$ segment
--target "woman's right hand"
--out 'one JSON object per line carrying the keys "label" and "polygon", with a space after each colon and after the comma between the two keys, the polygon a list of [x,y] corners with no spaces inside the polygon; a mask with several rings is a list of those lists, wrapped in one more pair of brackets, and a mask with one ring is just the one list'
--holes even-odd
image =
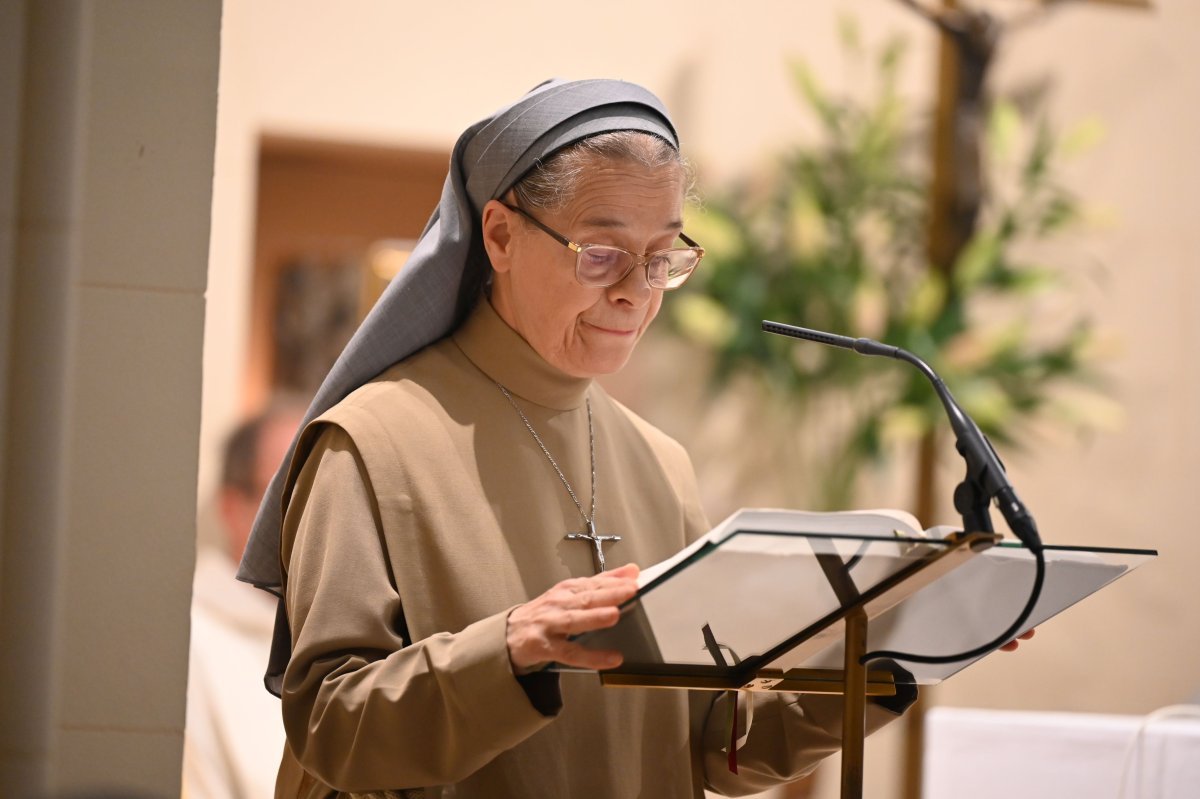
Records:
{"label": "woman's right hand", "polygon": [[620,653],[612,650],[591,650],[571,641],[569,637],[588,631],[614,626],[619,618],[618,606],[636,594],[639,569],[634,563],[628,565],[590,577],[568,579],[557,584],[536,598],[511,610],[507,623],[507,642],[509,654],[515,673],[527,674],[553,662],[580,668],[598,670],[613,668],[623,662]]}

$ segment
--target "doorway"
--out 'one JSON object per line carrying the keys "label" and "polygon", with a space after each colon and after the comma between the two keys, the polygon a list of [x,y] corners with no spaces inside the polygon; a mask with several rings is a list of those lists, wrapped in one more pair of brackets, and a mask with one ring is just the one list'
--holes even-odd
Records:
{"label": "doorway", "polygon": [[309,399],[367,311],[402,265],[439,201],[449,161],[448,152],[265,135],[260,144],[247,371],[244,382],[244,407],[261,409],[275,393],[284,392]]}

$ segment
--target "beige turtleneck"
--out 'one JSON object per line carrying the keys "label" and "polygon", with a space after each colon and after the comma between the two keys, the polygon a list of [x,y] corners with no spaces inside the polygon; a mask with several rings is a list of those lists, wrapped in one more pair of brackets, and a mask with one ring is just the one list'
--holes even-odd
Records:
{"label": "beige turtleneck", "polygon": [[[705,783],[716,790],[755,790],[806,771],[837,746],[840,724],[836,700],[789,696],[758,699],[749,736],[739,751],[739,778],[725,769],[724,717],[709,694],[602,687],[594,674],[539,675],[519,683],[510,670],[505,637],[507,612],[569,577],[594,574],[590,543],[563,539],[583,527],[580,515],[552,467],[496,384],[507,386],[586,507],[591,501],[586,397],[592,404],[597,475],[596,522],[599,532],[623,536],[605,549],[610,566],[661,561],[707,530],[690,463],[681,447],[607,396],[597,384],[557,372],[483,302],[459,332],[390,368],[310,425],[301,441],[284,496],[286,515],[281,552],[293,651],[284,679],[283,711],[288,740],[276,796],[315,796],[423,788],[425,797],[702,797]],[[894,716],[874,708],[870,727]]]}

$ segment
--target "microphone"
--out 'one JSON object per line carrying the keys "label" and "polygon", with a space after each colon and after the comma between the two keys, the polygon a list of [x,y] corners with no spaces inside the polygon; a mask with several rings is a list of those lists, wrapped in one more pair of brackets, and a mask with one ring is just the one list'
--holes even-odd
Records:
{"label": "microphone", "polygon": [[1013,533],[1031,551],[1040,552],[1043,547],[1034,518],[1018,497],[995,450],[976,424],[962,409],[938,374],[919,357],[903,349],[867,338],[853,338],[770,321],[763,320],[762,328],[765,332],[812,341],[830,346],[852,350],[862,355],[890,357],[913,365],[930,381],[947,414],[956,439],[956,449],[967,462],[967,475],[954,492],[954,506],[963,517],[964,529],[969,532],[992,532],[993,528],[988,513],[988,503],[994,501]]}

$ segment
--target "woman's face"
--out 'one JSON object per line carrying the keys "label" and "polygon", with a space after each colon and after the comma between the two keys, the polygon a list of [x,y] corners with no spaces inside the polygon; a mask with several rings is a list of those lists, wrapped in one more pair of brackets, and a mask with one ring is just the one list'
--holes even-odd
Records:
{"label": "woman's face", "polygon": [[[593,377],[614,372],[624,365],[662,303],[662,291],[648,287],[644,265],[637,265],[621,283],[607,288],[582,287],[575,278],[575,253],[495,200],[490,202],[483,209],[484,240],[495,271],[491,299],[494,309],[549,363],[573,377]],[[571,201],[558,209],[528,209],[536,218],[573,242],[612,245],[643,254],[676,246],[682,227],[683,172],[676,164],[652,170],[627,161],[605,161],[585,172]]]}

